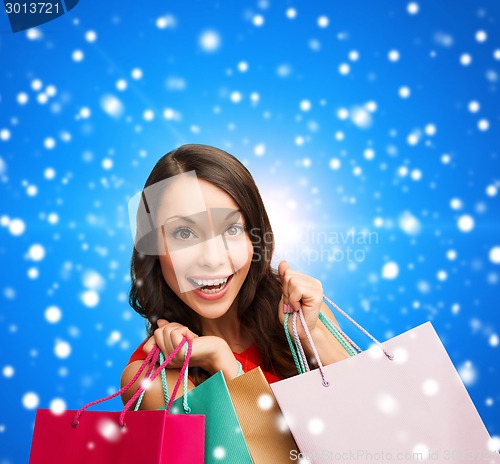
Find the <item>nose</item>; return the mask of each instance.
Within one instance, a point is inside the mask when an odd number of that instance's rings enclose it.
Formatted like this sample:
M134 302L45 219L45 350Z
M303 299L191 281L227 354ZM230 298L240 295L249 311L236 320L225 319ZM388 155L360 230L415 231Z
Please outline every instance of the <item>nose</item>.
M215 269L224 265L228 263L228 256L223 239L221 235L214 237L209 239L203 242L198 259L199 266L214 268Z

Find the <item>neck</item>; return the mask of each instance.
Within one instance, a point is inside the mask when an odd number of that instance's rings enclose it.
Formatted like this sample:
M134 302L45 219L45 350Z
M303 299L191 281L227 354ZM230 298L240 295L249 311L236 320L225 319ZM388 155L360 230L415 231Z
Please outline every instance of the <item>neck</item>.
M239 321L238 321L236 308L232 306L224 315L216 319L201 318L201 322L202 330L204 335L217 336L224 339L226 341L233 352L241 352L250 346L251 342L248 336L244 334L240 327Z

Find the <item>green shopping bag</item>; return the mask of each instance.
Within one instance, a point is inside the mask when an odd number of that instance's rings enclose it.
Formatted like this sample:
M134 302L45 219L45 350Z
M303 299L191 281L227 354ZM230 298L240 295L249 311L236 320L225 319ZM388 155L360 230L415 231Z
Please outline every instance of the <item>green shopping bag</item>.
M222 371L219 371L192 390L186 393L191 414L202 414L206 416L205 459L206 464L234 463L243 464L252 464L252 459L244 438L228 389ZM181 414L185 412L183 405L184 398L181 397L174 401L171 410L171 414Z
M184 392L183 396L174 401L170 410L170 414L181 414L188 413L205 415L205 464L219 464L223 463L232 464L252 464L253 462L242 432L222 371L217 372L194 389L188 392L187 387L188 377L186 368L184 376ZM166 406L169 402L168 391L165 372L163 370L161 374ZM136 405L136 409L140 406L141 397ZM160 353L160 363L164 355ZM165 409L165 406L158 409Z

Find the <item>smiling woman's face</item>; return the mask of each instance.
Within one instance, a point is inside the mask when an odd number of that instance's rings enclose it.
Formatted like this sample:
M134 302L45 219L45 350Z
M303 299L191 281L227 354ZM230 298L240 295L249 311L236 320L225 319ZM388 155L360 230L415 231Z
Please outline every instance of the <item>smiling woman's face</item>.
M226 192L210 183L192 176L181 176L167 187L162 197L158 220L161 225L161 247L167 250L165 255L159 257L162 272L166 282L176 295L202 317L212 319L220 317L227 312L235 300L249 271L253 254L253 247L246 229L246 224L237 204Z

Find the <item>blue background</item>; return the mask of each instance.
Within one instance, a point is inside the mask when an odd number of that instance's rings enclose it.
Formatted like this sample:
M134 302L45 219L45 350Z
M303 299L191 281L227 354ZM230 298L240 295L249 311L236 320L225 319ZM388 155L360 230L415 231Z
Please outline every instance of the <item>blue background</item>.
M5 12L0 13L0 383L3 399L0 409L0 464L27 462L36 408L47 408L58 399L70 410L117 390L122 369L145 334L145 323L127 304L132 243L126 203L141 188L158 157L184 143L205 143L226 149L247 164L261 190L277 236L278 252L275 262L286 256L291 266L322 279L326 294L382 341L431 319L491 435L500 436L500 374L498 370L500 203L498 70L500 62L500 6L497 1L459 2L448 0L418 2L416 14L406 1L297 2L260 1L96 2L82 0L71 12L36 29L12 34ZM331 242L351 229L359 240L363 232L374 233L369 240ZM370 341L349 328L349 332L365 349ZM122 402L115 398L101 409L119 410ZM397 62L388 57L392 49L400 52ZM400 96L402 86L411 90L407 98ZM359 259L347 258L348 245ZM471 55L471 64L463 64L463 54ZM462 227L472 219L475 226L468 231Z

